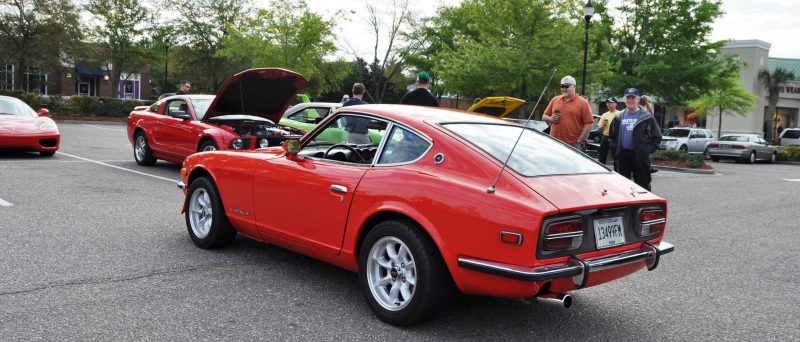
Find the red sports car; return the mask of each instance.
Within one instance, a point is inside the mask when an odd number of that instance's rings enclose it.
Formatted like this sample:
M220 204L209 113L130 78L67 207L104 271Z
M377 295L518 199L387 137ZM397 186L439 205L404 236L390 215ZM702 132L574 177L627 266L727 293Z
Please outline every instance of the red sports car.
M55 122L46 116L50 113L47 109L42 108L37 112L24 102L14 97L0 96L0 148L9 149L20 149L37 151L43 156L53 156L58 149L60 142L60 133Z
M466 294L517 297L569 307L572 302L568 292L618 279L642 269L655 269L662 254L673 251L673 245L662 241L666 222L667 202L581 153L543 133L498 118L429 107L390 105L346 106L328 117L300 140L290 139L280 147L241 152L220 151L193 155L184 160L179 187L185 190L184 212L188 233L195 244L202 248L222 247L232 242L237 233L262 242L272 243L358 273L368 304L380 319L395 325L407 325L429 318L444 304L453 285ZM362 143L359 127L381 135L379 143ZM330 132L348 134L344 138Z
M134 157L139 165L151 166L159 159L180 163L189 155L201 151L252 149L258 147L276 146L288 138L302 136L302 130L275 125L288 106L293 102L298 91L305 86L306 80L301 75L284 69L265 68L246 70L235 75L222 86L217 95L178 95L165 98L148 107L136 107L128 118L127 130L129 139L133 145Z

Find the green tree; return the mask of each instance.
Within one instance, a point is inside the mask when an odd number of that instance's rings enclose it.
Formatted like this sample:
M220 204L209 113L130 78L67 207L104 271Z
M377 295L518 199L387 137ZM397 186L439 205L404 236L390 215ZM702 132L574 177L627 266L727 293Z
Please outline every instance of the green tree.
M123 71L139 68L145 65L147 60L146 51L140 43L145 33L150 15L148 10L137 0L90 0L86 8L93 16L93 26L91 32L91 36L101 48L101 57L106 65L106 69L110 71L112 84L112 97L118 97L120 77Z
M323 85L320 74L324 56L336 50L332 41L334 24L333 20L324 18L310 10L305 1L273 0L267 9L258 9L254 16L246 19L238 29L231 29L223 41L224 48L220 51L220 55L238 59L248 59L253 66L264 67L281 67L301 73L309 80L309 87L313 87L312 95L316 97Z
M242 69L244 64L239 61L226 57L220 53L225 49L225 38L231 33L234 28L241 27L250 11L248 0L169 0L164 2L165 7L177 10L179 17L166 26L171 29L170 43L174 46L170 50L177 74L190 79L197 90L205 90L215 92L223 82L227 80L230 76Z
M26 89L28 85L23 83L24 79L23 72L29 67L37 67L51 71L59 70L65 62L69 62L69 58L77 55L82 37L79 21L80 17L78 11L71 1L65 0L0 0L0 61L15 63L19 67L15 69L14 82L14 89Z
M619 71L609 85L615 89L622 89L628 86L635 86L641 91L655 95L669 105L682 105L693 99L711 85L713 74L718 62L718 52L724 42L708 42L714 20L722 14L720 0L624 0L617 10L623 15L616 22L610 40L614 48L614 60L619 64Z
M721 137L721 127L723 114L733 114L744 116L750 112L757 98L740 85L740 80L738 76L740 65L737 61L730 59L725 62L719 64L711 78L710 87L706 88L700 98L690 101L689 106L696 109L697 116L705 117L715 111L719 116L717 137Z
M768 93L767 129L766 136L766 141L774 141L777 135L775 124L777 120L777 115L776 106L779 99L780 89L783 86L789 81L793 80L795 76L792 72L780 67L778 67L771 72L766 69L761 69L758 74L758 77L762 82Z
M441 83L442 89L466 96L512 95L523 98L535 98L556 67L556 80L567 73L579 78L582 66L584 25L582 11L584 1L468 0L455 7L443 8L410 40L414 43L407 59L409 63L423 67L430 64ZM609 22L594 21L590 30L592 36L588 69L588 80L593 83L601 84L611 66L607 58L603 58L603 52L610 49L607 40L600 39L602 32L606 32ZM602 0L597 6L599 11L605 9ZM552 88L554 95L558 89Z

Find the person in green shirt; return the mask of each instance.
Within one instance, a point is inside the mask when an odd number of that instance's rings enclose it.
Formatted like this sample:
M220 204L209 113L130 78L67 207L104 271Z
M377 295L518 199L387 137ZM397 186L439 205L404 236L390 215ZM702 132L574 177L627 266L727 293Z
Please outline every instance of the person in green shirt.
M606 104L607 102L608 111L602 115L599 121L599 128L602 129L602 136L600 145L598 153L598 159L600 163L605 164L607 159L607 155L609 150L609 140L608 140L610 125L616 115L619 113L616 109L618 101L614 96L607 98Z

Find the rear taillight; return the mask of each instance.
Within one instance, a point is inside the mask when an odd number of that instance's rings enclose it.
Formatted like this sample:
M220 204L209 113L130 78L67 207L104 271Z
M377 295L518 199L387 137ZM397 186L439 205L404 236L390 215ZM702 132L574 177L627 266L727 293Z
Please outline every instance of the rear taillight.
M717 143L712 143L708 145L708 148L719 148L719 144Z
M643 236L642 237L661 233L664 229L666 221L665 214L663 210L659 209L648 209L640 212L639 217L639 236Z
M745 149L745 146L744 145L734 144L730 146L732 147L730 148L735 149Z
M574 249L580 247L584 233L583 225L581 219L572 219L564 221L549 223L545 228L543 238L543 249L546 251L550 251Z

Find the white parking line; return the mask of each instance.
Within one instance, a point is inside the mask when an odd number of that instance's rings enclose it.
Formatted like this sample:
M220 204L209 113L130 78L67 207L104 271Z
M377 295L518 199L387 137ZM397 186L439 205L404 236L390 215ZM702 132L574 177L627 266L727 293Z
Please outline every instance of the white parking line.
M100 126L93 125L87 124L83 124L81 125L86 126L101 129L117 131L126 131L126 129L109 128Z
M61 163L84 163L92 161L78 160L63 160L41 159L30 159L28 160L0 160L0 163L29 163L33 162L44 163L54 163L52 162ZM99 162L128 162L132 160L127 159L125 160L103 160Z
M13 204L4 200L1 197L0 200L0 206L6 206L4 207L13 206Z
M785 181L796 182L800 182L800 179L784 179Z
M58 153L70 157L90 162L98 164L104 166L121 170L142 175L151 177L175 183L179 181L175 179L171 179L150 174L130 169L109 164L99 161L92 160L90 159L77 156L65 153L59 151Z

